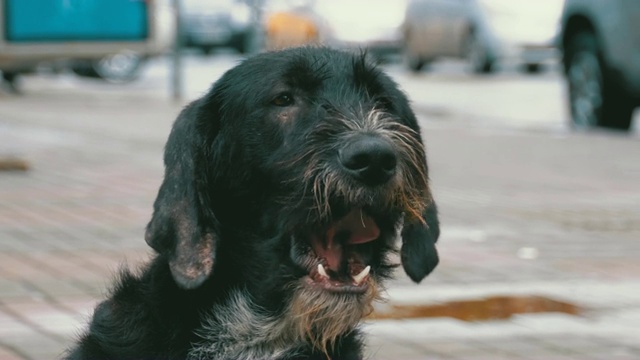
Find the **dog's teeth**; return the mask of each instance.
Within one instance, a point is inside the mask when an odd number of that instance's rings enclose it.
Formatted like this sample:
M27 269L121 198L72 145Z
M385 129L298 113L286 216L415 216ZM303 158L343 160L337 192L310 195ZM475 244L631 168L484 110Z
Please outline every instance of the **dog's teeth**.
M360 285L360 284L369 273L370 271L370 266L366 266L365 269L358 274L352 277L356 285Z
M326 272L322 264L318 264L317 269L318 272L322 277L329 278L329 276Z

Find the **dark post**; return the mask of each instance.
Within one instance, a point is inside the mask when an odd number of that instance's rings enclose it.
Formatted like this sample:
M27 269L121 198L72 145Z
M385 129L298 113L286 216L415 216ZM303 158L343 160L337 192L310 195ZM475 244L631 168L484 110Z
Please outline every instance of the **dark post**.
M251 13L252 33L249 40L250 41L249 52L251 54L257 53L261 50L263 46L264 36L262 27L263 15L263 10L264 0L246 0L251 8Z
M173 44L172 60L171 92L173 100L181 100L183 95L182 92L182 85L181 52L182 44L181 23L182 11L181 0L172 0L172 4L174 12L175 28L175 36Z

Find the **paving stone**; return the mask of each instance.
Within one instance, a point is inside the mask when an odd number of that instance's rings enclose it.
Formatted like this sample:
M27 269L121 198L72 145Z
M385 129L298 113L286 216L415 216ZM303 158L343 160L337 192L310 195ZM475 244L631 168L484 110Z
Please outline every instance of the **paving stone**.
M27 334L20 334L20 336L7 336L2 339L2 343L7 347L22 355L24 359L34 360L55 359L59 359L64 353L66 347L63 341L52 339L36 332L32 332Z
M410 344L393 341L378 339L374 337L367 342L367 348L365 357L367 358L384 360L385 359L412 359L416 360L420 359L429 360L452 359L432 353L425 352L422 348L413 344Z
M10 335L13 336L20 336L20 334L25 334L33 332L33 329L27 324L20 319L15 317L11 314L4 311L3 308L0 308L0 339Z
M23 360L25 356L16 352L10 348L4 345L3 345L0 340L0 360Z
M5 312L9 314L15 319L23 324L33 328L42 333L51 335L53 337L60 336L64 336L74 331L81 319L77 314L71 313L57 304L53 304L45 299L35 300L31 299L4 304Z
M2 294L1 299L5 300L28 297L31 296L32 292L29 288L24 285L19 279L13 280L4 279L0 278L0 294Z

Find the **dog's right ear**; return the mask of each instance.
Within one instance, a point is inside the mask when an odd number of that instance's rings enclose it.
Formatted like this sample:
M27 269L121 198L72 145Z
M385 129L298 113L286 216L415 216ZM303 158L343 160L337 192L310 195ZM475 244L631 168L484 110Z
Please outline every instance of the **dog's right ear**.
M212 273L219 237L217 230L219 226L209 204L205 189L207 170L206 150L217 130L216 119L209 120L205 130L198 124L203 100L198 100L185 108L175 122L165 147L164 159L165 167L165 176L154 204L153 216L146 229L145 239L148 244L159 253L167 257L173 278L180 287L189 289L198 288Z

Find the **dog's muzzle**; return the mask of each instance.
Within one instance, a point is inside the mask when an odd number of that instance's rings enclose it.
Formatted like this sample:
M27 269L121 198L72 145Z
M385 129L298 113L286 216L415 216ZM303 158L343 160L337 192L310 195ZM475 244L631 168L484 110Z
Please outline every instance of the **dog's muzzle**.
M368 290L371 267L369 263L374 248L373 242L379 238L381 231L373 216L368 214L370 205L359 203L345 204L345 208L340 211L340 216L332 220L330 224L324 226L310 234L304 235L304 239L293 241L292 260L309 273L304 280L310 285L332 292L347 293L362 293ZM398 160L392 145L385 140L374 135L365 133L353 136L338 151L338 162L344 175L350 178L355 187L366 189L383 189L396 174Z
M292 242L292 258L295 263L308 272L304 279L308 285L332 292L345 293L364 293L368 290L371 267L367 263L370 258L373 243L380 236L380 230L375 221L360 208L355 208L339 219L320 231L307 235L305 241L296 238Z

